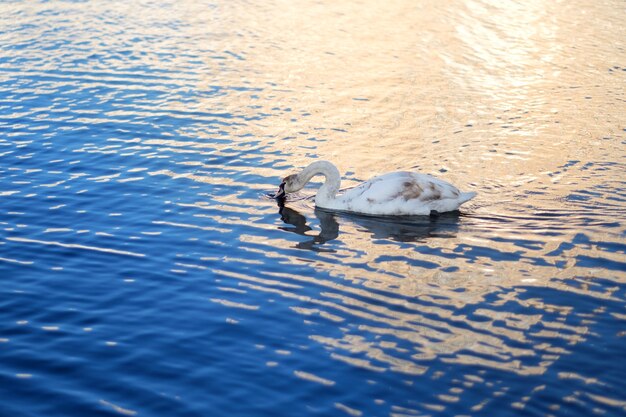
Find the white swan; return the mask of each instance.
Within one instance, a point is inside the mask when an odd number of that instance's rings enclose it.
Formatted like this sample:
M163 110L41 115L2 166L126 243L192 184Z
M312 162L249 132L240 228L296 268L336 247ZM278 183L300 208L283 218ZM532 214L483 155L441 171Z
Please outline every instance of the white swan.
M338 195L341 180L339 171L333 164L327 161L317 161L312 163L297 174L290 175L284 178L274 198L281 199L288 193L292 193L302 189L316 174L325 176L325 181L316 194L315 203L318 207L335 210L374 215L428 215L434 212L445 212L457 210L459 206L475 196L476 192L461 192L454 186L446 182L428 175L409 172L394 172L375 177Z

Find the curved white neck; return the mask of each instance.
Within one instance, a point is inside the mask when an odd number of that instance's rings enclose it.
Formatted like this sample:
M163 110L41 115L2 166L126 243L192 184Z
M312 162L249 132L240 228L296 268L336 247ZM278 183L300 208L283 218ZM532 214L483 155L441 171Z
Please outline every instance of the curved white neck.
M326 202L334 199L340 187L341 177L340 173L336 167L331 163L327 161L317 161L312 163L301 171L298 175L298 180L302 185L302 187L312 179L315 175L322 175L325 177L325 181L318 191L315 200L317 205L324 206L324 202Z

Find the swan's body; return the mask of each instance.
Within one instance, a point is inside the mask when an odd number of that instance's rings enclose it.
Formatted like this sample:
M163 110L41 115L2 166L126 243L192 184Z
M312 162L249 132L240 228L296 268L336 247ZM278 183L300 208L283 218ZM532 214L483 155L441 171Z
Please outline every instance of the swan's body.
M316 206L328 209L375 215L428 215L434 212L444 212L457 210L459 206L475 196L476 192L461 192L454 186L446 182L428 175L409 172L394 172L378 176L338 195L341 180L339 170L331 163L327 161L317 161L304 168L300 173L291 175L284 178L276 197L281 198L287 193L291 193L301 189L316 175L325 175L325 181L318 191L315 200Z

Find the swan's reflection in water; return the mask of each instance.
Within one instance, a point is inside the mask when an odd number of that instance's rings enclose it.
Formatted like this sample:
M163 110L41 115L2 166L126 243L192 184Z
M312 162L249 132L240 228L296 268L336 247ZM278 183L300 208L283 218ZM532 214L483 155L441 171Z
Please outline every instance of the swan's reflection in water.
M339 237L340 229L339 223L346 221L357 225L357 230L370 234L374 240L390 240L398 242L416 242L435 237L440 238L455 237L458 230L461 215L459 211L445 213L435 216L371 216L327 210L315 207L314 214L319 221L321 231L316 235L309 234L315 229L309 225L306 217L295 209L279 203L279 213L283 222L292 226L281 226L280 229L286 231L309 237L310 239L297 244L296 248L318 251L332 251L318 247Z
M318 209L315 210L315 216L319 219L321 231L316 235L312 236L308 233L314 229L307 224L307 218L295 209L279 204L279 213L283 222L293 227L286 227L282 226L278 229L309 237L311 239L296 244L296 248L316 251L321 252L333 252L332 250L320 248L319 246L338 237L339 233L339 225L333 213L328 212L324 212Z

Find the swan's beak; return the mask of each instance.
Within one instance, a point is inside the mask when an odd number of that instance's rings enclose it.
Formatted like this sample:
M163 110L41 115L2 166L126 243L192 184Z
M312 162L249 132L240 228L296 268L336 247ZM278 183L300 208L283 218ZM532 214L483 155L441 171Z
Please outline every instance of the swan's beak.
M284 198L286 194L284 189L285 185L285 182L282 182L280 185L278 190L274 197L276 199L282 199Z

